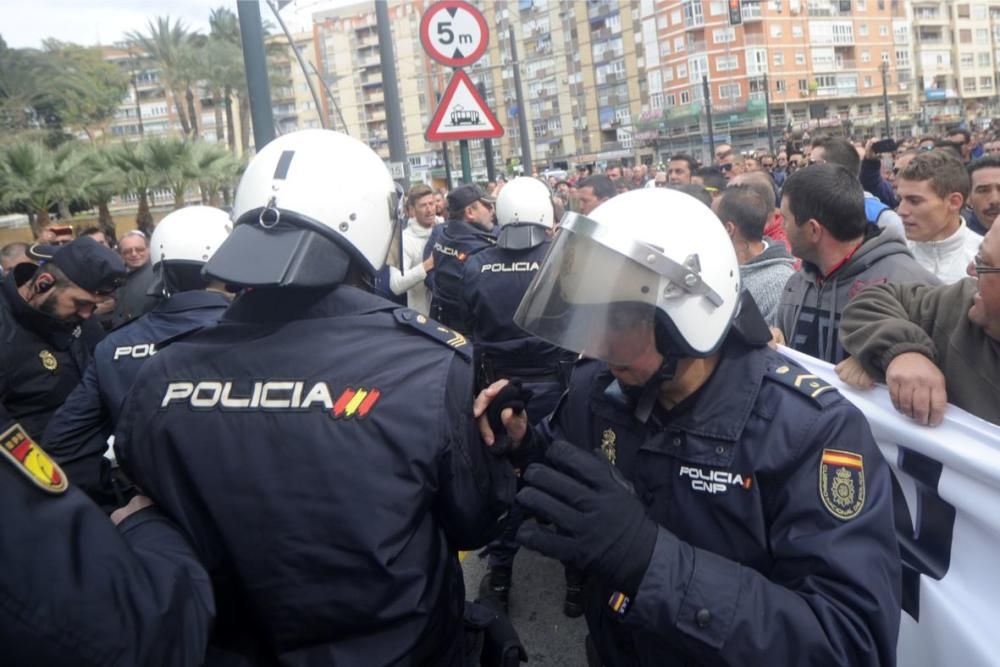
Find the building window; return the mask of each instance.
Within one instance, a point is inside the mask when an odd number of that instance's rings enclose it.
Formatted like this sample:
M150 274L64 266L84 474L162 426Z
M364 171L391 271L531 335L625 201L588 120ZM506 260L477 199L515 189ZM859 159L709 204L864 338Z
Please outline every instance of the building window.
M910 55L908 50L903 49L901 50L896 50L895 55L896 64L897 68L908 68L910 65Z
M713 44L727 43L735 41L735 28L731 27L713 30Z
M978 67L989 67L991 64L991 58L988 52L978 53Z
M674 78L674 68L669 66L662 70L663 81L672 81Z
M975 77L964 77L962 86L964 90L969 91L976 91L976 81Z
M980 78L980 88L984 90L992 90L993 86L993 78L990 76L984 76Z
M676 37L674 40L674 51L679 53L685 50L685 42L684 37Z
M805 54L802 52L795 52L795 65L805 65L806 61Z
M729 99L740 98L741 90L740 84L736 83L730 84L723 84L719 86L719 95L721 99Z
M867 4L866 0L857 0L857 10L862 11L866 11L867 9Z
M783 33L781 25L775 24L770 25L770 33L772 38L778 38L782 37Z
M889 25L883 24L879 26L879 35L882 37L887 37L889 33L888 26Z
M716 70L719 72L726 72L738 69L739 65L738 58L735 54L728 56L719 56L716 60Z
M666 56L671 53L671 49L669 41L664 40L659 43L659 52L661 56Z
M676 94L668 94L666 97L666 106L671 107L676 106Z
M872 78L870 75L866 75L863 79L863 87L866 88L871 88L872 86Z
M793 38L801 38L803 35L803 29L801 24L795 23L792 27L792 34Z
M982 45L989 44L990 38L988 29L976 29L976 43Z
M959 32L959 39L960 43L967 44L972 43L972 33L971 29L960 29Z
M727 12L727 4L725 0L711 0L709 10L710 16L716 16L724 14Z
M863 50L861 56L861 62L864 63L868 63L872 60L871 59L869 51L865 50Z
M687 65L683 63L677 65L677 77L682 79L687 77Z
M808 93L808 81L805 79L798 79L798 88L799 92L804 94Z
M775 52L773 56L773 64L777 67L783 66L784 62L783 52Z
M960 65L964 67L970 67L974 65L974 54L970 53L961 53L960 56Z
M786 85L784 80L778 79L775 83L775 88L776 92L784 93L786 90Z
M869 33L867 24L860 24L858 30L859 35L863 37L867 37Z
M685 105L690 104L690 95L689 91L685 90L680 93L680 104Z

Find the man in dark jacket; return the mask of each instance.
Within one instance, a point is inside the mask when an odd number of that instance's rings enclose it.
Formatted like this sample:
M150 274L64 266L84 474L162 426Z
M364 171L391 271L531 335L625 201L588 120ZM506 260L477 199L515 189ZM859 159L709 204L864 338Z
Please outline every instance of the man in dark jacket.
M491 538L514 480L507 465L486 454L471 418L473 379L470 345L461 334L362 290L384 261L394 235L395 188L384 162L365 144L337 132L310 130L283 135L258 152L243 175L235 198L233 232L205 266L205 274L232 286L247 286L217 325L171 343L149 360L132 388L116 433L116 448L123 470L189 535L214 581L219 612L214 645L252 664L319 665L461 665L464 587L456 550L479 547ZM341 184L342 196L329 197L329 183Z
M448 220L445 225L434 229L425 249L425 254L433 257L433 272L428 276L432 293L430 316L443 324L464 334L468 334L468 323L463 321L461 301L462 286L461 282L465 263L472 255L495 244L493 217L493 199L487 196L477 184L459 186L448 194Z
M792 253L803 260L802 268L789 279L778 306L777 321L784 342L794 349L835 364L842 360L845 354L838 340L839 321L844 307L853 296L869 285L885 283L920 283L936 285L941 281L918 264L909 251L902 233L895 227L880 228L867 222L864 205L864 193L856 177L842 167L830 164L817 164L799 171L788 178L783 189L781 208Z
M42 439L48 453L68 471L75 483L100 504L116 507L124 500L112 486L110 462L104 456L127 393L145 362L157 352L157 344L216 322L230 302L218 283L210 285L201 274L201 268L228 235L231 225L226 212L210 207L192 206L170 213L159 223L152 237L152 264L155 278L154 291L167 296L153 311L113 331L98 345L82 379L50 421Z
M150 257L149 243L144 233L138 230L132 230L124 235L118 244L118 250L128 270L128 275L124 283L115 294L115 305L110 317L109 326L114 329L152 310L160 300L160 295L148 293L154 279Z
M512 463L525 470L518 503L553 526L525 523L517 537L525 546L576 565L588 573L586 612L592 643L605 667L641 667L700 664L799 665L803 663L893 666L900 616L901 564L894 529L891 474L861 413L832 387L765 346L769 335L754 302L741 292L735 255L718 218L680 193L657 189L625 193L595 210L592 219L564 218L558 237L515 317L526 330L591 358L576 365L567 395L543 427L529 431L527 417L506 407L503 386L493 385L476 398L476 413L498 412L513 448ZM479 424L488 443L495 437L485 419Z
M78 489L69 485L66 476L21 426L11 421L0 406L0 552L5 560L0 582L0 643L4 651L4 665L185 667L202 664L215 611L209 578L184 536L142 495L111 516L118 528Z
M41 264L21 263L3 279L0 304L0 402L12 419L17 420L32 438L40 439L49 419L79 382L90 359L93 346L102 334L98 325L90 319L97 305L111 294L125 274L124 264L116 254L86 236L61 247L34 246L30 251Z

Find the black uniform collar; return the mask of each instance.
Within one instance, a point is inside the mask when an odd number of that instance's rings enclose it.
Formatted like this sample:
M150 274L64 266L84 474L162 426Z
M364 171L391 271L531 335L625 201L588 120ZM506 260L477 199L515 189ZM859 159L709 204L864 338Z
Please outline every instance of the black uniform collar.
M654 410L654 417L661 423L668 422L671 429L687 432L698 436L731 441L739 440L756 401L767 367L767 349L751 347L731 333L720 350L721 356L715 370L708 380L697 392L670 411ZM594 406L610 403L631 420L634 407L630 404L627 393L622 390L609 371L605 370L595 385Z
M224 294L216 291L202 290L193 290L175 293L168 298L163 300L154 308L154 312L163 313L172 313L202 308L223 307L229 307L230 299Z
M332 289L312 290L288 288L278 288L249 290L238 297L222 317L222 322L266 323L353 315L378 311L392 311L400 306L363 290L347 285L340 285Z
M16 278L16 272L12 271L3 279L2 293L13 316L19 325L30 331L58 349L66 350L78 339L82 331L80 326L75 324L69 325L50 316L44 314L29 306L18 291L19 282Z

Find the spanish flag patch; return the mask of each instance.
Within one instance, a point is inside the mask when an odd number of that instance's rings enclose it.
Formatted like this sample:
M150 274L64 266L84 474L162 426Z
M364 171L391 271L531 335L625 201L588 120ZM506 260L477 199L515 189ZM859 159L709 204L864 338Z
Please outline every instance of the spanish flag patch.
M823 449L819 473L819 492L824 505L832 515L841 520L849 520L858 515L863 508L865 501L865 484L863 458L860 454L841 450Z
M61 468L50 458L38 444L34 442L19 424L15 424L0 435L0 450L5 458L38 487L52 494L62 494L68 487L68 480Z

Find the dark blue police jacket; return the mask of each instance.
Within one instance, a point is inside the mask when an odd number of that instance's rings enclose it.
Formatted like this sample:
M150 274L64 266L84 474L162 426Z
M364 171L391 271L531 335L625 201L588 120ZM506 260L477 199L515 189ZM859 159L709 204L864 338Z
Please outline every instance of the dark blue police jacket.
M186 667L203 663L214 614L211 581L184 536L155 507L144 508L126 518L117 528L80 490L66 483L61 470L36 450L24 457L34 465L24 466L13 456L0 456L0 549L5 564L0 579L0 640L4 665L99 666L125 666L146 665ZM12 422L2 418L0 446L18 453L39 446Z
M537 449L551 437L560 437L588 450L604 451L629 481L661 530L647 571L623 618L608 605L612 592L599 581L588 581L587 621L606 667L730 663L735 655L746 665L893 665L900 617L901 567L893 520L891 474L861 413L834 389L773 350L750 347L730 334L715 372L703 387L668 413L658 406L645 424L635 419L630 401L602 362L586 361L575 367L568 395L527 446Z
M107 465L104 458L108 440L120 415L121 408L131 386L146 361L154 355L160 342L207 326L217 321L229 304L228 298L220 292L200 291L179 292L159 304L154 310L107 335L95 349L93 362L89 364L80 382L49 422L42 438L46 451L64 467L75 483L100 501L105 501Z
M563 389L562 375L576 355L528 334L514 323L513 317L530 282L537 273L550 245L548 240L537 246L519 250L497 247L487 248L467 259L462 278L462 318L468 325L477 355L477 367L485 375L478 384L483 385L500 378L521 378L535 393L530 414L532 419L544 417L553 408Z
M446 326L465 334L469 332L468 325L463 319L463 310L461 305L462 293L461 281L466 262L477 253L496 244L496 239L494 235L462 220L449 220L443 227L440 233L435 236L436 227L427 245L431 249L434 259L433 278L431 284L432 296L429 314Z
M460 665L464 587L456 550L479 547L491 538L514 481L509 466L485 453L472 418L472 374L469 343L463 336L422 315L346 285L325 293L282 289L253 291L238 297L218 325L170 344L149 361L131 390L115 439L120 463L133 480L190 535L215 584L219 611L216 642L257 662L277 659L288 665Z

